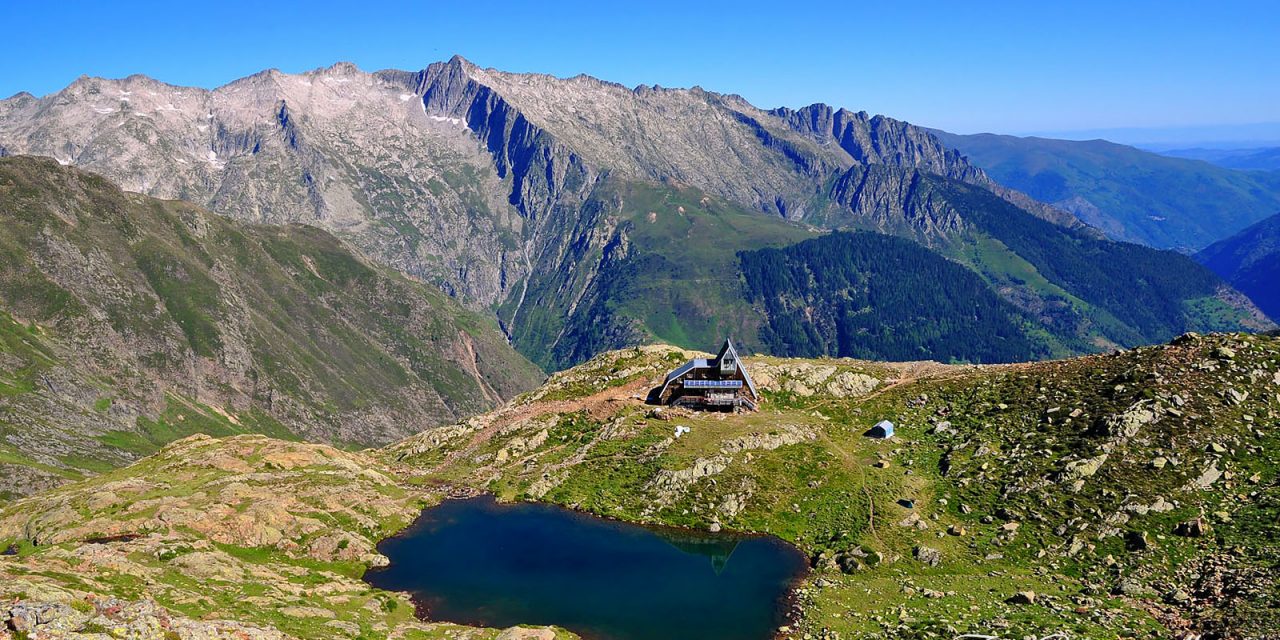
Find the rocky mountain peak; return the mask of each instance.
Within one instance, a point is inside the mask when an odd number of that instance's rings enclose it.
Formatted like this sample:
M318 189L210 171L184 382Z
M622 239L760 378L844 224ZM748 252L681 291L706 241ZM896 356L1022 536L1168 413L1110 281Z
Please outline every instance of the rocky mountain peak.
M363 74L365 73L355 64L348 61L339 61L327 67L313 71L314 74L322 74L344 76Z
M461 55L459 54L454 54L445 64L456 66L465 69L471 69L476 68L476 65Z
M21 91L7 98L0 101L0 103L25 103L36 100L36 97L30 93L25 91Z

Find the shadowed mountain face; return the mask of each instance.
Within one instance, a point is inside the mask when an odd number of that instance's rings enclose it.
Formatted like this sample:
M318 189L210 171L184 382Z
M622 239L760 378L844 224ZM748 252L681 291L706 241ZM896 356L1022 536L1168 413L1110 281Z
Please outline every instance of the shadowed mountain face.
M1144 274L1095 271L1087 287L1041 271L1053 245L1095 241L1101 236L1069 214L998 185L927 131L904 122L820 105L764 112L735 96L694 89L628 88L583 76L566 79L482 69L458 58L417 71L362 72L348 63L296 76L269 70L213 90L174 87L140 76L117 80L85 78L44 99L22 95L0 102L0 143L10 154L41 154L100 173L128 190L193 201L230 217L256 222L312 224L332 232L383 264L435 283L473 309L494 312L514 345L545 368L562 368L604 349L659 339L694 347L716 332L735 331L750 349L763 346L757 331L768 319L745 303L735 252L792 243L828 229L858 228L907 237L971 268L994 291L1030 315L1055 354L1160 340L1189 328L1236 328L1253 313L1209 282L1173 302L1186 308L1156 325L1135 326L1093 292L1123 288L1117 277L1145 282ZM1190 280L1201 278L1194 264L1152 256L1147 267ZM1035 220L1045 245L1024 237L1016 248L1006 240L1010 220ZM1115 246L1105 242L1096 251L1104 266Z
M1260 222L1229 238L1218 242L1206 248L1195 256L1198 260L1252 299L1257 306L1273 318L1280 318L1280 213Z
M1236 171L1195 160L1171 157L1101 140L1075 141L987 134L959 135L933 131L944 143L955 148L1001 183L1069 211L1114 239L1139 243L1158 248L1192 252L1241 229L1280 209L1280 173Z
M378 444L483 411L537 384L542 375L507 344L492 319L466 310L438 290L358 258L330 234L314 227L249 225L214 215L193 205L124 193L100 177L36 157L0 158L0 438L0 496L58 482L125 462L189 433L265 432L281 437L355 445Z

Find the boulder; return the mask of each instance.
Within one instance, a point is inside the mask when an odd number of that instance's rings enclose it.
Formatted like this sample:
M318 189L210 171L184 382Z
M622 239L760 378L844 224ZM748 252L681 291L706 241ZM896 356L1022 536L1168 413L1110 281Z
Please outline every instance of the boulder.
M928 528L928 523L920 516L918 512L912 512L897 524L901 527L913 527L920 530L924 530Z
M1146 531L1129 531L1126 535L1125 541L1127 550L1132 551L1142 551L1147 550L1150 546L1150 542Z
M1155 413L1147 403L1137 403L1122 413L1104 417L1101 422L1101 429L1107 436L1122 438L1131 438L1137 435L1143 426L1153 423L1157 417Z
M1190 490L1198 489L1203 490L1209 489L1222 475L1222 471L1218 469L1215 463L1206 468L1198 478L1190 482L1187 488Z
M1174 534L1183 537L1199 538L1207 535L1212 531L1212 527L1205 517L1201 516L1178 524L1173 531Z
M1006 603L1018 605L1026 605L1035 604L1038 595L1033 591L1022 591L1015 594L1006 600Z
M1067 464L1062 474L1063 481L1072 482L1093 476L1097 473L1108 458L1108 454L1105 453L1095 457L1081 460L1073 461Z
M940 551L936 549L921 545L914 547L913 554L915 559L929 566L936 566L940 564L942 560L942 556Z

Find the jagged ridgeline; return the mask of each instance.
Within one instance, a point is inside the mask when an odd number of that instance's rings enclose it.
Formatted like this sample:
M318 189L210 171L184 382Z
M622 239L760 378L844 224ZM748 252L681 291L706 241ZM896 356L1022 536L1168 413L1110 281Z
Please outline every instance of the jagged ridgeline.
M421 70L366 73L347 63L295 76L269 70L212 90L176 87L137 75L120 81L84 77L56 94L40 98L24 94L0 102L0 143L9 153L46 155L102 174L127 190L193 201L230 217L255 222L312 224L335 233L375 261L437 284L470 309L495 314L516 348L546 369L563 369L605 349L658 340L702 349L731 332L749 351L765 350L766 311L746 301L737 252L784 246L833 230L860 229L901 236L971 269L988 289L1029 317L1031 350L984 344L973 350L935 350L926 356L941 359L1003 359L1017 353L1061 355L1165 340L1186 329L1239 329L1271 326L1246 299L1186 259L1171 253L1139 252L1111 242L1067 213L999 185L928 131L894 119L820 105L763 111L737 96L692 89L630 88L584 76L565 79L484 69L456 57ZM864 356L893 357L899 352L867 343ZM907 286L919 278L889 274L886 285ZM805 291L814 307L837 304Z
M206 212L193 205L125 193L102 178L45 158L0 158L0 408L0 466L4 470L0 493L28 490L126 462L189 433L265 432L280 437L364 445L381 443L493 407L542 379L539 370L509 347L492 319L465 310L438 290L357 258L329 233L313 227L247 225Z

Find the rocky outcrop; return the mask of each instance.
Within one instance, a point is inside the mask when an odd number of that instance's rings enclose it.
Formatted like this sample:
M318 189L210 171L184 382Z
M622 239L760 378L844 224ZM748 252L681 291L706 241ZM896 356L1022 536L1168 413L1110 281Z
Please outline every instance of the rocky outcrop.
M241 436L219 440L198 436L179 441L137 465L6 506L0 513L0 541L20 541L22 553L0 555L0 638L102 637L171 640L393 637L496 637L502 632L415 619L409 595L371 589L360 577L367 568L387 565L375 544L412 522L423 504L439 501L441 494L404 485L399 473L373 457L321 445L285 442L260 436ZM501 637L542 638L546 628L512 629Z
M815 364L811 362L782 360L752 363L751 371L754 379L760 388L772 391L786 391L802 397L825 395L837 398L855 398L870 393L881 384L881 379L866 372L834 364Z
M150 600L131 601L114 598L91 597L73 601L78 607L64 602L23 599L0 607L0 638L7 638L9 630L21 637L45 638L101 637L103 630L110 630L110 637L123 637L141 640L211 640L220 639L261 640L283 640L287 637L276 629L223 620L197 620L174 614Z
M1072 461L1068 463L1061 474L1063 482L1073 482L1080 481L1093 476L1100 470L1108 458L1108 454L1102 454L1097 456L1080 460Z
M716 456L709 458L699 458L689 467L677 470L662 470L651 481L649 487L664 500L668 501L687 490L694 483L703 478L715 475L725 470L733 460L731 456Z
M1142 402L1135 404L1128 409L1121 413L1104 417L1099 425L1102 433L1113 438L1132 438L1138 435L1143 427L1156 421L1158 417L1150 403Z
M780 425L767 433L747 435L725 441L721 448L722 452L730 455L746 451L757 450L769 451L780 447L799 443L815 439L816 435L812 430L793 425Z
M957 151L944 147L939 140L924 129L880 115L872 116L865 112L853 112L823 104L814 104L797 110L783 108L772 110L770 114L782 120L792 129L810 135L823 144L835 143L853 160L862 165L885 165L915 168L928 173L975 183L987 180L982 171L968 164Z

